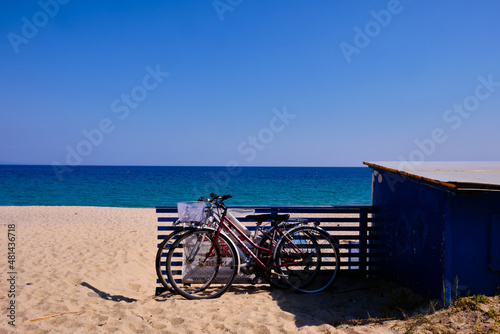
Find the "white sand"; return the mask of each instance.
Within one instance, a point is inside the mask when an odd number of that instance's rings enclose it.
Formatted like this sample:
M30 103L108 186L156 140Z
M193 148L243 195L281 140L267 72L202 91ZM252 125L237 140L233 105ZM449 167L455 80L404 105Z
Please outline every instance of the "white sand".
M278 291L265 286L254 287L246 285L236 286L220 298L209 300L186 300L179 296L168 293L154 298L156 283L155 260L157 240L157 215L154 209L100 208L96 207L0 207L0 268L1 272L0 307L0 333L221 333L392 333L397 329L395 320L385 321L361 321L357 327L352 320L381 316L380 309L389 306L390 293L384 293L374 281L356 281L340 278L330 292L308 295ZM7 224L15 224L16 246L16 312L15 329L8 324L7 307L12 298L8 298Z

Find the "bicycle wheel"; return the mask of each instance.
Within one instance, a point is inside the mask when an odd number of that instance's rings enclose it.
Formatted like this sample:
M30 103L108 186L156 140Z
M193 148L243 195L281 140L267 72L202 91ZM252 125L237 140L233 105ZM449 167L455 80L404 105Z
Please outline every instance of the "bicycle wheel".
M271 268L271 271L264 275L267 282L273 287L279 289L289 289L290 285L283 281L280 275ZM268 252L260 250L257 250L256 256L265 264L268 264L271 254ZM271 241L272 237L267 235L263 235L259 244L259 246L267 249L271 249ZM276 246L279 240L277 233L275 237L272 241L273 245L272 244L273 249L276 249Z
M294 289L301 292L308 293L312 293L322 291L331 285L336 278L340 266L339 253L337 245L330 235L325 231L317 227L307 226L302 226L293 229L286 233L284 237L278 243L275 254L276 270L284 282Z
M156 271L159 282L169 291L175 293L176 291L172 288L170 284L167 276L166 265L166 261L169 250L173 243L184 233L189 232L196 229L192 227L178 227L165 238L160 244L157 251L156 258Z
M231 241L222 233L215 241L215 231L210 229L199 229L194 231L184 234L174 242L169 251L167 256L166 267L167 275L172 288L184 297L188 299L202 299L215 298L221 295L227 290L234 280L238 270L239 264L239 258L236 249Z

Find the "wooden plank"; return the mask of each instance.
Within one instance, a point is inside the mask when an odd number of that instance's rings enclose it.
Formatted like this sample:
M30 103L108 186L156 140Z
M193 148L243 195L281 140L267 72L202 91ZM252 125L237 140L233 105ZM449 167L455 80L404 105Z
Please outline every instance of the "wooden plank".
M163 226L165 225L159 225L157 229L159 231L171 231L175 230L178 226L169 225Z
M173 222L177 220L179 218L175 217L159 217L158 220L158 222Z
M173 206L169 207L156 207L156 213L177 213L177 207Z
M340 244L339 247L339 249L359 249L360 247L360 245L358 244ZM370 246L366 246L370 251L374 251L376 248L376 246L374 245L368 245Z
M325 225L327 226L322 226L320 225L321 228L328 231L354 231L352 232L360 231L360 226L331 226ZM376 229L376 227L365 227L366 229L366 231L375 231Z

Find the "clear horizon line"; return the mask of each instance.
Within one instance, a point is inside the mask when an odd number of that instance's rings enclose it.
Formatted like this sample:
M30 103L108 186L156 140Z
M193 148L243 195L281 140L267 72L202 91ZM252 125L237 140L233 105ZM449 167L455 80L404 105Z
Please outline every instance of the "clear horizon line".
M143 164L145 165L117 164L100 164L96 165L90 164L83 164L76 166L69 166L63 165L69 168L88 167L205 167L228 168L233 168L233 167L218 165L151 165ZM306 166L272 165L250 166L234 166L235 169L240 167L247 168L261 168L265 167L272 168L340 168L344 167L351 168L363 168L367 167L362 165L358 166L347 165L331 166ZM54 165L48 164L41 164L19 163L4 163L0 162L0 166L44 166L51 167Z

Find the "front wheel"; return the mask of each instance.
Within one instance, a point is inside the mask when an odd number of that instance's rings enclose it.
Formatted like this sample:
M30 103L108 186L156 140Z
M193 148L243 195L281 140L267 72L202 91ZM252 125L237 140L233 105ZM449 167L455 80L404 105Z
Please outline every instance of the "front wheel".
M176 292L171 286L168 279L166 267L166 261L170 248L175 241L183 234L195 230L194 228L190 227L179 227L172 232L162 241L158 247L156 258L156 268L157 276L159 281L165 288L171 292Z
M290 230L285 235L278 243L275 254L275 269L284 282L294 289L301 292L308 293L320 292L330 286L336 278L340 267L339 252L337 245L331 236L325 231L319 228L310 226L302 226Z
M221 234L216 238L216 231L209 229L201 229L183 234L180 238L175 241L169 250L166 263L167 275L172 288L184 297L188 299L202 299L215 298L221 295L227 290L234 280L238 270L239 261L238 254L234 245L225 235Z

